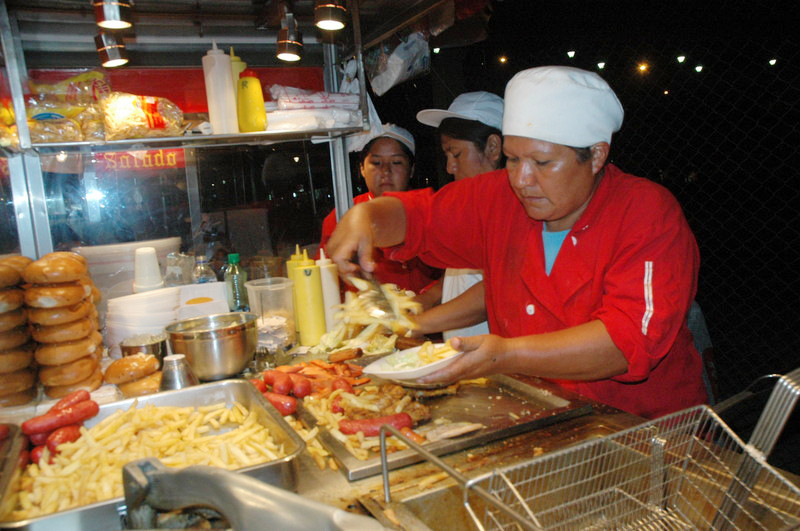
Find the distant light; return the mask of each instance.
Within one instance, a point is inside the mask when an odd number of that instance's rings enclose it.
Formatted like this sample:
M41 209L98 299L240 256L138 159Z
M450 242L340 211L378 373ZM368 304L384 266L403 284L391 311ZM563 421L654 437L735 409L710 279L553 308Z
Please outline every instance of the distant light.
M679 56L677 56L677 60L679 63L683 63L685 61L686 57L687 56L681 55Z
M505 56L500 56L498 59L500 63L505 64L508 60L509 59Z
M777 63L777 59L773 58L774 59L770 59L769 62L770 65L773 66Z
M637 67L640 73L644 73L648 71L649 67L650 66L646 63L639 63Z
M440 53L441 49L439 47L435 47L434 49L433 47L433 53L436 54Z
M699 65L695 66L695 71L699 73L700 72L703 70L703 66L702 65Z
M60 151L56 156L56 160L59 162L64 162L67 158L67 153L64 151Z
M669 94L669 90L664 90L663 93L664 95L668 95Z
M605 62L600 62L598 63L597 64L597 68L601 70L605 68L606 64Z
M576 52L574 51L568 51L567 54L569 58L573 58L575 56Z
M295 163L299 163L300 159L300 157L298 156L294 156L293 159Z

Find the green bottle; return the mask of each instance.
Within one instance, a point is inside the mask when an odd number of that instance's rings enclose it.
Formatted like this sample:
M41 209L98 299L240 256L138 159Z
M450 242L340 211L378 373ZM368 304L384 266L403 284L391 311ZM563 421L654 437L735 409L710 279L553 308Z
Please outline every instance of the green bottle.
M228 304L230 311L241 312L245 312L249 311L249 307L245 285L247 278L247 273L239 266L240 258L238 253L232 253L228 255L228 266L225 270L224 277L224 281L226 285L226 289Z

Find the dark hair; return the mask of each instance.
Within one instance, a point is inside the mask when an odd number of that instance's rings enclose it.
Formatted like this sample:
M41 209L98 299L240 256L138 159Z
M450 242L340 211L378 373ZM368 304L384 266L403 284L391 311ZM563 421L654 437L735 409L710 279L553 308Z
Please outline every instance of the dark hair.
M502 135L501 131L494 127L485 124L479 121L450 117L442 120L437 129L440 135L444 134L457 140L471 141L478 151L482 152L485 150L489 137L493 134L498 135L502 142ZM497 162L497 168L503 167L505 162L505 158L501 150L501 155Z
M414 154L406 144L394 138L386 136L378 136L369 141L359 153L358 157L359 165L363 165L370 151L373 144L378 140L382 138L388 138L398 143L406 157L409 159L409 165L413 167L415 160Z
M591 147L586 147L578 148L569 146L575 151L579 163L584 163L591 159L592 154L591 153Z

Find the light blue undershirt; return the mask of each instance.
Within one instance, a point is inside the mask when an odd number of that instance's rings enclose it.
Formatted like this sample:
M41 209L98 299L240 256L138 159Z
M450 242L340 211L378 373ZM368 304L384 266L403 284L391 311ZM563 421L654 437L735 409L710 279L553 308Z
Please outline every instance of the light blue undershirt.
M544 223L542 237L543 241L547 275L549 276L550 272L562 245L566 237L570 230L569 229L562 231L552 232L548 232Z

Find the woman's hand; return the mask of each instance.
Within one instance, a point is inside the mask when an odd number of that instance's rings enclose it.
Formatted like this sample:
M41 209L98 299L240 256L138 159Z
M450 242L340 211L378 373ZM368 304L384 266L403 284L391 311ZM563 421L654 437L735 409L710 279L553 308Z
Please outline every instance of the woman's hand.
M336 228L326 246L327 255L337 264L340 275L344 276L355 273L359 268L370 273L374 270L375 265L372 259L373 253L373 234L372 225L367 214L362 207L367 205L356 205L347 212L339 221ZM358 258L358 264L354 263L353 259L356 254Z
M450 340L452 348L465 352L459 358L447 366L418 380L421 383L449 383L464 379L476 378L506 372L506 353L508 345L508 340L496 335L489 334L469 337L455 337Z

